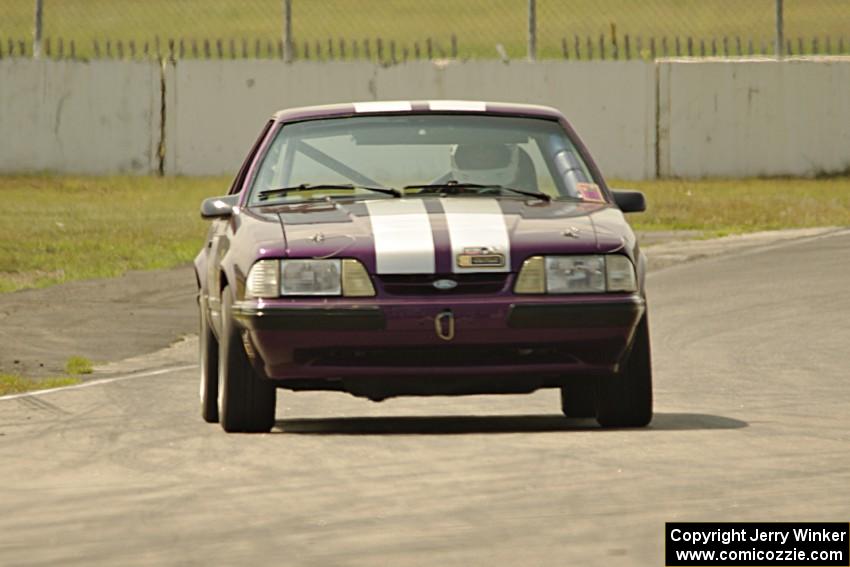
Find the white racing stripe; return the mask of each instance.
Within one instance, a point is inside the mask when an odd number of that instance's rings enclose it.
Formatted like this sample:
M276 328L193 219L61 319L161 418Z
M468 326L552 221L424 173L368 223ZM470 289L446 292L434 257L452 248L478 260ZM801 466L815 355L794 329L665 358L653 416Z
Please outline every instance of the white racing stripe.
M406 101L376 101L372 102L366 102L354 103L355 113L381 112L409 112L413 109L411 103Z
M475 101L453 100L437 100L429 102L429 108L433 111L471 111L482 112L486 111L486 104L483 102Z
M435 270L435 254L434 241L429 216L422 199L396 199L383 201L373 201L367 203L374 240L377 274L433 274Z
M0 396L0 401L17 399L19 398L40 396L63 391L80 389L133 379L145 377L150 377L173 372L177 372L197 368L198 364L193 364L164 368L152 371L131 374L89 381L74 385L9 395L4 396Z
M510 255L510 239L503 212L496 199L466 198L452 198L440 200L446 216L452 251L452 270L456 273L487 272L508 272L511 266ZM505 258L505 266L496 268L479 267L475 268L460 268L457 264L458 255L462 254L465 248L479 248L487 247L496 252L503 254Z

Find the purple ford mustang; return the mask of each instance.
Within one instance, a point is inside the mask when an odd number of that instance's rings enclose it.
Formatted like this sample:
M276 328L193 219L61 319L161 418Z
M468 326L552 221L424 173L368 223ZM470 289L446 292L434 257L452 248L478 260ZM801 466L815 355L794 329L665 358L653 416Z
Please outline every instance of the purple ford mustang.
M205 245L194 262L199 287L202 418L220 422L225 431L268 432L275 421L276 389L344 391L378 401L392 396L527 393L546 387L561 388L562 410L569 417L594 417L603 426L645 426L652 418L652 378L644 281L645 261L623 213L645 210L642 193L610 190L579 138L558 111L547 107L462 101L372 102L284 110L267 123L226 195L203 201L201 215L213 220Z

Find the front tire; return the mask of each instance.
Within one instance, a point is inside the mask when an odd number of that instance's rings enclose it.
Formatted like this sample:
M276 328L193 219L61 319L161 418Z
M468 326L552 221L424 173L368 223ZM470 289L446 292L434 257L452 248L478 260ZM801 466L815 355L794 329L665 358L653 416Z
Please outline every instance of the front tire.
M573 381L568 385L561 388L561 405L563 414L568 417L575 418L591 418L596 417L596 379L592 378L585 378Z
M200 402L202 418L209 423L217 423L219 419L217 393L218 395L219 353L219 347L218 342L208 322L206 310L203 305L199 304L200 318L199 343L200 387Z
M273 384L257 375L248 358L242 340L241 334L232 317L232 299L229 289L225 287L221 296L221 329L219 355L219 418L222 428L228 432L269 432L273 426L275 419L276 390Z
M630 352L621 370L616 376L598 382L597 397L597 420L603 427L644 427L651 421L653 413L652 378L650 340L647 316L644 315L637 327Z

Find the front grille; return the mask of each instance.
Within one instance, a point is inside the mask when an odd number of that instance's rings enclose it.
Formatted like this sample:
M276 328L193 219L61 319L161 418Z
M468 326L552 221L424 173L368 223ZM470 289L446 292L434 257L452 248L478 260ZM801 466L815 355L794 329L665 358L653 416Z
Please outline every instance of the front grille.
M487 273L434 275L381 275L377 278L384 292L389 295L412 296L430 296L468 294L488 294L501 292L507 284L508 274L500 271L500 273ZM443 279L456 281L457 286L451 289L443 290L434 287L434 282Z
M574 364L578 361L561 345L544 346L536 345L464 345L456 346L402 348L363 348L353 347L343 348L337 347L310 349L297 349L294 354L294 361L298 364L314 366L333 366L418 367L450 367L507 365L518 364Z

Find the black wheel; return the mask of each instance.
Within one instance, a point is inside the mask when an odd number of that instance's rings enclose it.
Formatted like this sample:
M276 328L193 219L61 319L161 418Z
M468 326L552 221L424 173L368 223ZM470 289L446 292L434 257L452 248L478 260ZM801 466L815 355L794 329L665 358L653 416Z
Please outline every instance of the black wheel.
M214 335L208 321L206 311L203 305L199 305L200 310L199 350L200 382L200 401L202 418L209 423L217 423L219 419L217 397L218 393L219 349L218 341Z
M590 378L588 379L579 379L572 382L567 386L561 387L561 403L562 411L566 417L583 418L596 417L596 389L597 385L595 379Z
M645 314L637 327L630 352L620 372L612 378L599 380L597 391L597 420L600 425L608 427L644 427L651 421L653 412L652 379L650 342L647 318Z
M219 420L223 429L228 432L268 432L273 427L275 418L276 390L273 384L258 376L247 357L240 333L232 318L232 298L229 291L226 287L221 295L221 329L219 351L219 389L218 400Z

